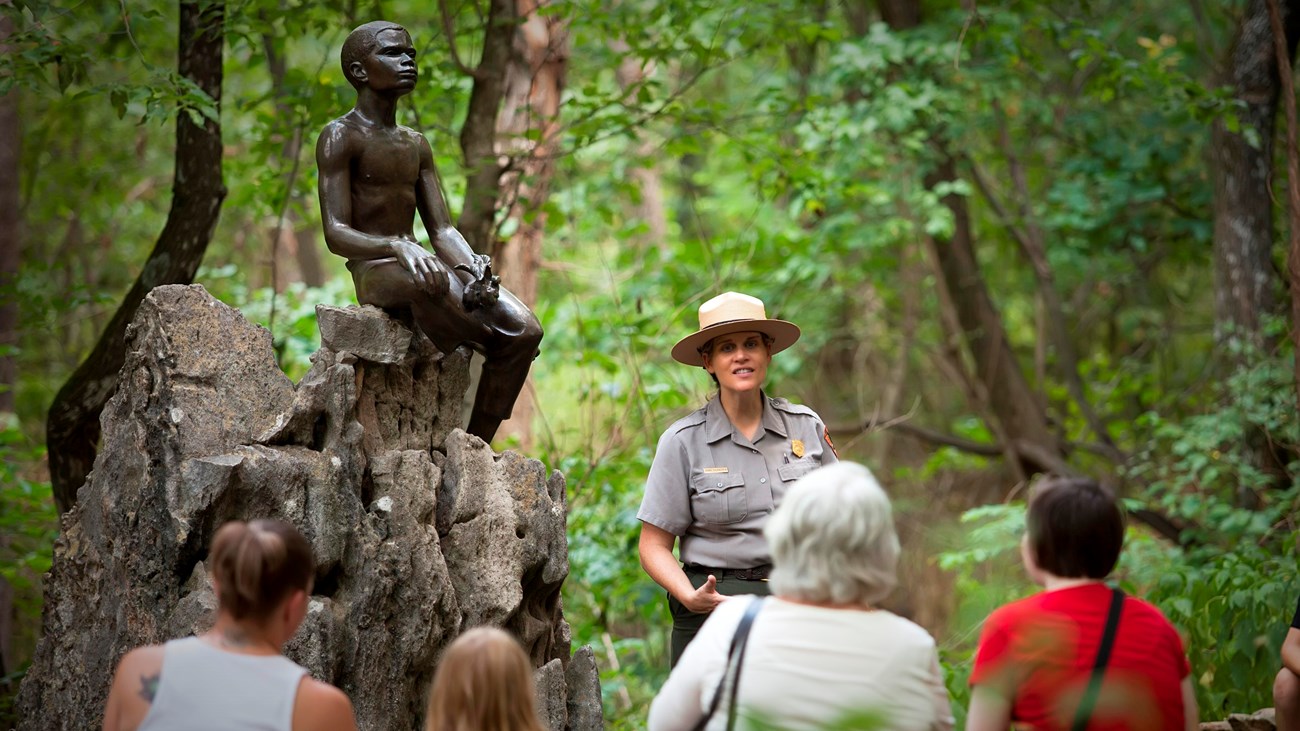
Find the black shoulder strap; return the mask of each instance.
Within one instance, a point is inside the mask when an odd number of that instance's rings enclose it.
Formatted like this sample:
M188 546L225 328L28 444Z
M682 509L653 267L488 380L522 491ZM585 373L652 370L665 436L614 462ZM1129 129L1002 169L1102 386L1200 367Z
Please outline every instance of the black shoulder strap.
M1072 731L1084 731L1092 713L1113 646L1125 596L1119 588L1113 588L1107 620L1088 686L1082 698L1072 725Z
M732 697L729 713L728 728L730 729L734 719L735 697L734 696L739 677L739 664L743 656L750 628L766 597L755 597L746 608L734 634L728 652L727 661L721 678L713 696L708 710L693 727L693 731L703 731L717 709L728 683L728 677L732 676ZM734 674L732 659L736 659Z
M734 648L737 654L735 666L732 676L727 725L727 731L732 731L735 725L738 690L741 671L747 646L748 634L754 619L767 597L757 597L747 608L746 612L737 631L737 638L733 640L733 646L738 638L739 646Z
M723 665L723 675L714 694L714 700L708 702L708 711L692 726L692 731L702 731L708 724L708 719L712 718L718 709L718 705L723 699L723 693L727 687L727 678L732 675L732 658L736 659L735 679L732 683L732 695L731 714L736 715L736 684L740 678L740 661L745 655L745 645L749 643L749 628L753 625L759 609L763 609L763 601L765 597L754 597L754 601L750 602L736 627L736 633L732 637L731 648L727 648L727 665ZM732 719L728 717L727 724L731 728ZM737 658L737 651L741 656Z

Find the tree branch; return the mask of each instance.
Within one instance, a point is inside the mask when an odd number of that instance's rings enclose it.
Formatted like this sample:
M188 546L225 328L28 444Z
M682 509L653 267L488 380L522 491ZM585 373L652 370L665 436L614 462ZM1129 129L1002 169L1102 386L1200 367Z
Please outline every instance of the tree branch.
M476 80L482 79L481 73L476 69L472 69L463 62L458 52L455 40L455 31L452 16L446 0L438 0L439 7L444 34L446 38L451 58L456 67L464 74Z
M977 186L1031 265L1038 287L1043 309L1048 321L1046 328L1054 342L1059 373L1085 421L1103 445L1114 452L1108 456L1115 462L1122 463L1125 457L1115 445L1105 422L1092 407L1078 370L1078 357L1070 337L1062 303L1046 254L1043 232L1033 220L1029 205L1029 194L1023 171L1011 145L1005 122L1001 126L1001 142L1013 182L1019 196L1020 220L1024 222L1024 227L1015 225L1014 219L999 199L976 163L967 157L967 162Z
M907 415L882 421L874 417L859 424L828 427L829 431L838 435L854 435L877 431L896 430L906 435L931 444L950 447L968 453L989 457L1005 456L1005 450L1000 444L973 440L949 434L910 423Z
M506 74L512 51L512 43L518 21L513 0L491 0L485 27L483 54L473 75L474 79L465 120L460 133L460 142L467 171L466 192L457 227L477 253L488 253L492 247L491 241L500 194L501 165L497 161L496 145L497 123L506 82Z
M855 434L892 429L927 443L954 448L967 453L987 457L1005 456L1012 451L1021 459L1038 466L1042 472L1071 477L1085 476L1053 451L1026 440L1017 440L1010 451L999 444L968 439L908 423L909 414L882 421L874 417L859 425L841 425L830 429L837 434ZM1194 546L1197 542L1183 533L1194 526L1150 508L1129 509L1128 514L1171 542L1184 547ZM1071 445L1095 449L1097 445Z

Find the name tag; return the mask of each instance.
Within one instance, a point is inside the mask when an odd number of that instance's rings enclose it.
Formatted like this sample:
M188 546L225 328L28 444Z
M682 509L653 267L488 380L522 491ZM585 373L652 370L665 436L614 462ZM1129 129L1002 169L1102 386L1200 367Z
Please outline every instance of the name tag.
M703 468L703 474L715 474L728 473L729 469L726 467L707 467Z

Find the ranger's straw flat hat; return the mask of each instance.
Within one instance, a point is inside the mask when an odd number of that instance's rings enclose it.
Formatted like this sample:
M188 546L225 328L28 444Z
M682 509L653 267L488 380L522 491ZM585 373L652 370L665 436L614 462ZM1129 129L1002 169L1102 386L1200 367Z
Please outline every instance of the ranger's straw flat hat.
M793 345L800 336L800 329L791 322L767 318L763 302L755 297L735 292L726 292L707 301L698 308L699 330L679 341L671 350L672 358L681 363L693 366L703 366L703 356L698 350L709 341L717 337L737 332L754 331L765 334L772 338L771 353L777 353Z

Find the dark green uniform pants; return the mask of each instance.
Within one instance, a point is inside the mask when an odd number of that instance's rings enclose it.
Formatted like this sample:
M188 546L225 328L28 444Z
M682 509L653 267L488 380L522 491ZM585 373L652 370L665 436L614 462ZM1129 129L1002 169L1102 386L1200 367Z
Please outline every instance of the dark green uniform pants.
M668 601L673 621L671 640L671 650L670 667L675 667L684 650L710 615L706 613L693 613L669 594ZM759 580L747 580L718 576L716 587L720 594L731 596L748 594L762 596L770 595L769 582ZM706 582L709 572L687 567L683 569L694 587L698 588Z

